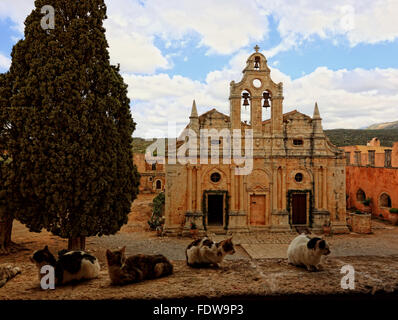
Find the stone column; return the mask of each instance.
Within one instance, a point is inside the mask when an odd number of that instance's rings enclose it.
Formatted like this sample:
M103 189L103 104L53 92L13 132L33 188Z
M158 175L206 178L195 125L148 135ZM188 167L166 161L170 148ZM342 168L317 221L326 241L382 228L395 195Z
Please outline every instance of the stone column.
M277 212L277 199L278 195L277 188L278 190L277 175L277 170L273 169L272 173L273 179L272 177L273 182L272 193L271 192L272 197L272 201L271 203L272 205L271 212Z
M230 182L231 180L230 187L231 196L230 199L230 210L231 212L235 212L236 210L236 204L235 185L235 170L234 166L231 166L230 171Z
M187 189L186 187L187 193L187 212L191 213L192 211L192 168L189 164L187 167Z
M196 204L197 202L196 211L199 212L197 213L202 212L201 204L202 196L201 187L200 166L196 166Z
M320 168L314 168L314 186L315 184L314 191L314 200L315 200L314 204L315 208L319 209L320 207L320 195L321 197L320 188L320 177L319 177L321 170Z
M285 171L283 167L282 170L282 210L286 212L287 204L287 189Z
M327 168L323 168L322 173L322 181L323 185L322 192L322 209L327 210Z

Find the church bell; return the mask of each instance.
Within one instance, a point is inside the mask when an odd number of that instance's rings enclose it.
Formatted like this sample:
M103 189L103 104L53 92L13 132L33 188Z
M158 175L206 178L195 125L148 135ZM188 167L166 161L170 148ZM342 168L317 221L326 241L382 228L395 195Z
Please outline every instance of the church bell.
M249 100L248 102L249 97L249 93L245 92L242 94L242 98L244 99L243 104L243 106L247 107L249 104Z
M266 109L270 107L269 101L270 97L270 94L268 92L264 92L263 95L264 101L263 108L267 108Z

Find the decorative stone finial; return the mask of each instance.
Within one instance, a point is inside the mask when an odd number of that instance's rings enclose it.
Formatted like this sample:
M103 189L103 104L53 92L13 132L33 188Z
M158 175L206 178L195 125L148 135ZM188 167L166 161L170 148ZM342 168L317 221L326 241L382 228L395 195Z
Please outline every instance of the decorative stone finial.
M258 51L259 53L260 48L257 44L254 48L257 54Z
M197 108L196 106L196 102L197 101L193 100L192 111L191 109L191 114L190 118L197 118L198 116Z
M321 119L319 110L317 102L316 101L313 115L313 119Z

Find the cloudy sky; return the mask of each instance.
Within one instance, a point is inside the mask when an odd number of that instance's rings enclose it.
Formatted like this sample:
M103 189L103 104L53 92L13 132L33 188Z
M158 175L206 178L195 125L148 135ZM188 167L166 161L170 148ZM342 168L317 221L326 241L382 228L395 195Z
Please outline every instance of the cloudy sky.
M301 112L312 115L314 103L318 103L325 128L361 128L374 123L398 120L398 0L339 0L329 1L307 0L106 0L108 7L108 19L105 23L112 63L120 63L124 79L128 83L133 116L138 125L134 136L146 137L163 136L167 131L168 124L176 123L179 129L187 123L193 98L197 103L200 114L214 107L228 115L229 109L229 84L231 80L240 81L247 57L254 51L253 47L257 44L261 47L260 51L267 57L273 80L284 82L284 112L296 109ZM23 36L23 22L34 6L34 0L0 0L0 73L9 69L11 48Z

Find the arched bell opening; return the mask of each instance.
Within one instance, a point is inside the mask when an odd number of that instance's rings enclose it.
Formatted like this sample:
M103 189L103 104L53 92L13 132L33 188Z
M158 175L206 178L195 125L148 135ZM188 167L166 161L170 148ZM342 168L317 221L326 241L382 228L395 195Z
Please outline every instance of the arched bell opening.
M260 56L255 56L254 59L254 64L253 69L256 70L260 70L261 64L261 60Z
M247 90L243 90L241 96L241 121L247 124L250 124L251 122L251 116L250 112L251 108L251 96L249 91Z
M262 97L263 97L261 102L262 106L262 121L267 120L271 118L271 112L270 114L271 108L271 97L272 99L271 92L267 90L263 92Z

